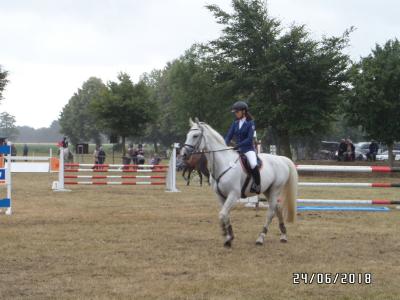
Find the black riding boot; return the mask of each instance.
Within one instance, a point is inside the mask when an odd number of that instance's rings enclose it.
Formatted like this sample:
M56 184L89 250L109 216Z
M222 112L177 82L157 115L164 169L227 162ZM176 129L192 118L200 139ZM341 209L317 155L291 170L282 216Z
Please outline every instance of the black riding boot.
M259 168L257 165L255 168L251 170L251 172L253 179L253 183L250 189L250 192L258 194L260 194L260 175Z

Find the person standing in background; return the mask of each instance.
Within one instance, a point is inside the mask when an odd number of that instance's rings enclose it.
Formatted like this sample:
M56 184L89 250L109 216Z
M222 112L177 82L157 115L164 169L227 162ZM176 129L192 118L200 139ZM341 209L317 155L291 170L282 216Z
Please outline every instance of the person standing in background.
M28 156L29 149L28 148L27 144L24 144L23 151L23 156ZM26 162L28 161L26 160L25 160Z
M141 144L138 145L137 163L138 164L144 164L145 162L145 158L144 154L143 145Z
M378 143L374 140L373 139L369 146L369 153L367 155L368 160L375 161L376 161L376 156L378 152L379 148L379 147Z
M24 144L23 151L23 156L28 156L29 149L27 145L28 144Z
M344 156L347 150L347 145L345 139L342 139L339 145L338 152L338 161L344 161L345 159L345 157Z
M128 150L127 153L127 160L125 164L131 164L131 161L134 165L135 164L134 160L135 154L135 150L133 146L133 144L129 144Z
M346 160L349 161L355 161L355 147L350 138L347 138L346 141L347 147L346 156Z
M104 164L106 158L106 154L105 151L104 151L102 146L99 147L98 158L98 162L100 165Z
M94 169L96 169L98 164L99 164L99 147L100 146L96 145L95 150L93 154L94 160L94 165L95 163Z
M17 156L17 149L16 147L13 143L9 142L11 147L11 156Z

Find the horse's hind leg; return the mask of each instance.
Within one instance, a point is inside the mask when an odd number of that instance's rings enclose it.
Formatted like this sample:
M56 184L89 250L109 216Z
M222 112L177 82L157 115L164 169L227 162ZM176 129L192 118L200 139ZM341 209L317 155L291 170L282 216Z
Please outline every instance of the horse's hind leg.
M265 237L268 231L268 229L276 212L277 205L277 201L279 196L279 193L278 193L273 190L269 190L269 195L265 194L266 197L269 198L269 206L266 217L266 221L261 232L258 237L256 241L256 245L263 245L265 240Z
M276 212L279 222L279 228L281 232L280 240L282 243L286 243L287 241L287 237L286 233L287 233L286 227L284 223L284 220L281 206L278 203Z
M200 181L200 186L202 186L202 175L200 171L197 171L199 175Z

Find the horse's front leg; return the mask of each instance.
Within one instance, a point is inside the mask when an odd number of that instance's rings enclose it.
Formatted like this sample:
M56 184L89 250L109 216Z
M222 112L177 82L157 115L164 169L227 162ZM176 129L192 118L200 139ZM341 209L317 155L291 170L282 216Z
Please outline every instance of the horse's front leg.
M232 194L231 193L223 204L221 209L219 215L220 222L223 234L225 237L224 246L228 248L232 247L232 242L234 238L233 229L231 224L230 223L230 211L236 202L238 198L237 197L239 196Z
M186 181L187 181L187 177L186 179L185 175L187 171L187 168L184 168L182 174L183 179Z
M190 184L190 181L192 170L193 169L189 169L188 171L187 182L187 186L191 185Z

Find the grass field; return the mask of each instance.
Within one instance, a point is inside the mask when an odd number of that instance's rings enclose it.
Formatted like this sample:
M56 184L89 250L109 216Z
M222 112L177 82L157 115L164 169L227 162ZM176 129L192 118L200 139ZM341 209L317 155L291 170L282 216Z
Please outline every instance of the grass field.
M305 212L299 214L297 223L288 225L288 244L279 243L279 230L275 219L263 247L255 247L255 241L264 221L265 211L258 212L238 206L232 211L232 222L236 236L232 250L223 248L218 219L218 205L209 187L199 187L195 182L189 188L179 181L180 193L165 193L162 187L112 186L108 187L74 186L71 193L53 193L50 188L52 180L56 180L56 174L13 174L14 216L0 215L0 298L53 299L134 299L138 298L181 299L400 299L400 241L399 237L400 211L383 213L331 212ZM294 272L372 272L372 285L344 285L292 284ZM339 189L305 188L300 190L300 197L349 199L354 198L400 198L397 189ZM335 181L372 181L372 178L335 178ZM300 178L314 181L333 180L327 176L320 178ZM399 181L387 176L376 181Z

